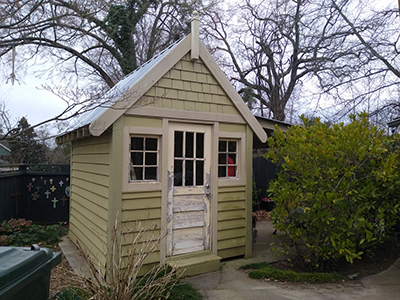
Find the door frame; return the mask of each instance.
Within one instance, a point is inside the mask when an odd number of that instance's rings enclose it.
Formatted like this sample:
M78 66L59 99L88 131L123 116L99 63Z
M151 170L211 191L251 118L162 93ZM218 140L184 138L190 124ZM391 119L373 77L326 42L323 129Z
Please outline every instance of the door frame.
M170 123L182 123L203 125L207 125L211 126L211 158L210 178L211 186L210 213L211 211L210 219L210 250L204 250L217 256L217 227L218 207L217 203L218 195L218 178L217 174L218 168L217 161L219 130L219 122L209 122L205 121L200 122L186 119L170 119L164 118L163 121L163 135L162 133L163 141L161 147L162 152L161 157L161 169L160 178L163 183L162 186L161 213L161 232L165 235L160 246L160 261L164 263L167 258L167 240L166 236L167 224L167 208L169 180L171 180L168 175L168 159L169 147L168 142L172 137L169 136L169 127Z

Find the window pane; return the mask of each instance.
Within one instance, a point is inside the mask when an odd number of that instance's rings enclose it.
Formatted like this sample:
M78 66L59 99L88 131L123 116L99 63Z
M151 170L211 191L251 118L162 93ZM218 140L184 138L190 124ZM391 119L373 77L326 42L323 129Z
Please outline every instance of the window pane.
M202 186L204 183L204 161L196 161L196 185L198 186Z
M145 170L145 180L157 180L157 167L146 167Z
M236 164L236 154L234 154L230 153L228 156L228 164Z
M204 158L204 133L196 133L196 158Z
M229 141L228 144L228 152L236 152L237 150L236 146L237 142L235 141Z
M221 155L221 152L218 156L218 164L227 164L227 155L223 153Z
M189 158L193 158L194 152L194 133L190 132L186 132L186 146L185 157Z
M227 141L219 141L219 152L225 152L227 151L226 142Z
M181 160L174 160L174 186L181 186L183 185L182 180L182 165L183 161Z
M193 186L193 165L194 167L193 161L187 160L185 162L185 181L184 185L187 186Z
M143 180L143 168L141 167L133 167L131 171L131 176L132 180Z
M136 137L132 137L131 140L131 150L144 150L143 143L144 138Z
M143 153L141 152L132 152L131 155L132 165L143 165Z
M218 177L226 177L226 167L224 166L219 166L218 169Z
M238 177L238 141L234 140L219 140L218 166L218 176L227 178L234 177Z
M183 157L183 132L179 131L175 131L174 149L174 157Z
M157 151L158 149L157 144L158 140L155 138L146 138L146 145L145 150L150 151Z
M228 177L236 177L236 166L228 166Z
M146 153L145 156L145 165L154 165L152 166L157 165L157 153Z

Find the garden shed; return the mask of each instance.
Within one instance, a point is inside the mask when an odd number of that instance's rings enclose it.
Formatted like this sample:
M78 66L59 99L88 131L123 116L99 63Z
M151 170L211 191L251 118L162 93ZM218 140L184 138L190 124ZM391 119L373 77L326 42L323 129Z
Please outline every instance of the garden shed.
M199 39L198 20L195 13L192 23L192 32L184 38L162 52L119 82L105 97L109 105L96 108L81 117L75 129L57 138L57 144L72 142L71 164L70 237L73 242L78 242L94 258L102 258L110 240L110 233L117 214L121 223L128 226L138 220L157 223L159 232L166 231L167 235L159 250L147 258L148 266L168 258L186 269L186 276L219 269L220 259L239 256L252 257L252 159L253 137L262 143L266 142L267 134Z

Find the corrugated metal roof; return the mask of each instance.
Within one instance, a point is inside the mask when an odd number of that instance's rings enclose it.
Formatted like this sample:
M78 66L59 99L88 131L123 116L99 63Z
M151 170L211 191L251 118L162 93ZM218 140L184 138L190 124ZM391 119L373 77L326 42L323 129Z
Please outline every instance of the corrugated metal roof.
M76 122L69 131L73 131L74 130L90 124L98 118L128 90L139 80L154 67L176 46L183 40L181 39L176 42L168 47L131 73L126 76L120 81L101 98L96 104L89 108L78 118Z

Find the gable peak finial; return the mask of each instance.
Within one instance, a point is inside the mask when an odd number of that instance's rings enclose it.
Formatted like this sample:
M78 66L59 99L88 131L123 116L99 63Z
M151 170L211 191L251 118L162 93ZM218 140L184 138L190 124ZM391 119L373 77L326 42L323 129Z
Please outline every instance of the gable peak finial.
M197 11L193 11L193 17L191 23L191 36L192 34L191 41L191 60L194 61L198 60L199 58L199 24L198 13Z

